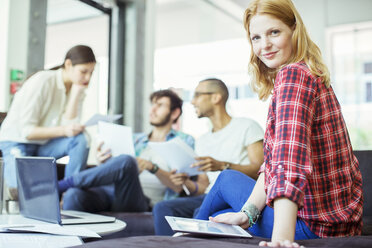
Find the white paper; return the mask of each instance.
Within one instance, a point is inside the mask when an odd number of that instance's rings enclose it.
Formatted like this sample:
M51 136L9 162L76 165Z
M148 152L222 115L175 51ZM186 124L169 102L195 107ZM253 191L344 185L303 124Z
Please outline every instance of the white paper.
M172 169L176 169L178 173L185 173L191 176L197 175L203 173L202 171L198 171L198 167L191 168L190 166L197 161L195 159L197 156L191 147L189 146L182 140L178 136L169 141L163 142L149 142L148 145L162 157Z
M0 247L25 248L23 247L32 248L41 248L39 247L48 248L53 248L68 247L75 246L83 244L82 240L76 236L64 236L44 234L22 233L23 234L5 233L0 233Z
M104 142L102 150L111 149L112 156L117 156L123 154L127 154L135 157L135 153L133 141L133 136L131 127L104 122L99 121L98 124L98 132L100 139Z
M81 227L67 226L61 226L57 224L43 224L25 225L20 224L12 225L7 224L5 225L0 225L0 232L33 232L50 234L59 235L64 235L84 237L100 238L101 236L94 232L86 228Z
M107 115L95 114L87 121L86 121L84 125L86 126L90 126L98 124L99 121L108 122L113 122L121 118L122 116L121 114L113 115Z

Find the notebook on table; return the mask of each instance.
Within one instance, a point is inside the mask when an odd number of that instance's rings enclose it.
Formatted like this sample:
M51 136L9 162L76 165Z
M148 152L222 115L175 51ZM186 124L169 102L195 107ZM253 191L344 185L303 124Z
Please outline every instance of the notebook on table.
M107 223L115 221L115 217L106 216L77 211L63 210L61 212L57 184L56 162L55 158L49 157L17 157L16 162L18 189L20 212L22 216L52 223L63 224L70 224Z

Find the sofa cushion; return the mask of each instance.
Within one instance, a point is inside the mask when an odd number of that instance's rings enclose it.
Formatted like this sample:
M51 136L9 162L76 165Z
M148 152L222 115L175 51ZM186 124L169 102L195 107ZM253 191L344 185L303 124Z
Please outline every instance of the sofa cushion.
M103 237L103 239L109 239L125 237L136 236L140 236L153 235L155 234L154 230L153 217L151 212L134 213L120 212L101 212L100 214L111 216L113 216L120 220L124 221L127 225L125 229L119 232L109 235Z
M258 243L262 240L268 240L255 237L251 239L243 238L220 238L212 237L214 238L182 237L152 236L148 236L144 237L133 237L116 239L99 241L88 243L78 247L98 248L125 247L133 247L152 248L154 247L171 248L175 247L180 248L195 248L199 247L226 248L226 247L233 248L249 248L258 247ZM298 241L299 244L308 248L315 247L313 248L326 247L351 247L355 248L360 247L371 247L372 241L372 236L357 236L353 237L331 238Z

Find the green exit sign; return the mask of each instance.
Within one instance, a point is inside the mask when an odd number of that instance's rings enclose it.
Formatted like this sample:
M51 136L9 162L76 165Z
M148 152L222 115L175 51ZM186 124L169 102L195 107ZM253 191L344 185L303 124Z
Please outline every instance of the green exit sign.
M24 72L20 70L15 69L11 69L10 74L10 80L13 81L19 81L23 80L24 76Z

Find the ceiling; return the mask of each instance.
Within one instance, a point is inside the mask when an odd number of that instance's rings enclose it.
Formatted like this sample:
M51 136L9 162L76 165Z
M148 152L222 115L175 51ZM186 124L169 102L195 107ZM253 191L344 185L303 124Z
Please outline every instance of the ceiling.
M95 17L103 14L102 12L80 1L74 0L48 0L47 13L47 24L53 24L62 23L85 19Z
M216 41L221 40L245 38L245 34L242 22L243 13L250 0L155 0L153 20L155 33L155 48L171 47L189 44L196 44ZM47 24L52 25L65 23L92 18L104 15L101 11L94 8L78 0L48 0ZM94 0L98 3L110 6L114 0Z
M53 24L67 22L84 19L95 17L103 14L102 12L80 1L76 0L48 0L47 24ZM241 18L241 14L247 5L249 0L177 0L155 0L157 8L165 8L171 6L173 8L178 6L181 9L184 4L191 3L195 7L208 5L212 8L219 11L227 16L240 22ZM114 4L115 0L93 0L105 7L109 7Z

